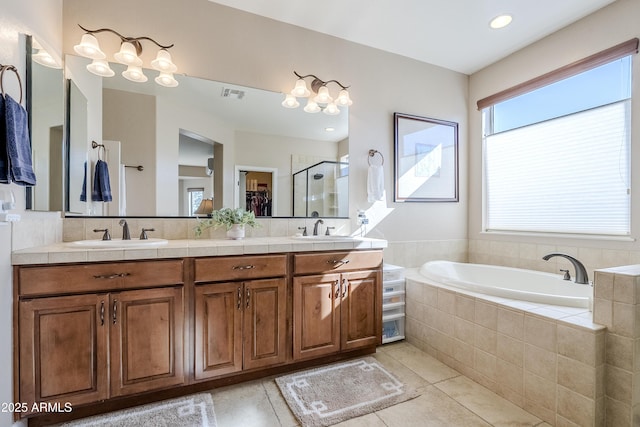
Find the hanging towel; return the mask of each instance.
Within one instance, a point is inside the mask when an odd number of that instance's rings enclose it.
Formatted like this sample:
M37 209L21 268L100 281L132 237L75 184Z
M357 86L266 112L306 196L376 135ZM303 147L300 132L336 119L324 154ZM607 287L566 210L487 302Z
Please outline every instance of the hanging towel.
M7 148L5 110L4 103L5 105L4 97L0 95L0 183L6 184L10 183L10 169L7 152L8 153Z
M367 189L368 197L368 202L373 202L383 200L385 196L383 165L370 165L368 169Z
M82 187L80 198L80 201L86 202L87 201L86 196L87 176L87 163L85 160L84 165L84 174L83 178Z
M109 173L107 163L101 160L98 160L95 166L94 182L92 192L92 201L112 202L112 196L110 184Z
M33 171L32 164L31 146L29 138L28 123L28 116L26 111L21 105L8 95L6 95L4 100L5 106L6 142L10 173L10 177L16 184L26 186L32 186L36 184L36 177Z
M119 193L119 216L126 216L126 175L125 173L126 169L124 164L120 164L120 170Z

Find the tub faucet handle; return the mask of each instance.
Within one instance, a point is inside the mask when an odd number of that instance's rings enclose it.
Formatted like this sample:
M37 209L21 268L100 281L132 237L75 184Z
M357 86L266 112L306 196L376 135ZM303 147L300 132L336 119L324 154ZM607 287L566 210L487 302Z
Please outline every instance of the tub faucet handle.
M571 281L571 277L570 275L569 270L565 269L560 269L559 271L563 272L564 274L563 280Z

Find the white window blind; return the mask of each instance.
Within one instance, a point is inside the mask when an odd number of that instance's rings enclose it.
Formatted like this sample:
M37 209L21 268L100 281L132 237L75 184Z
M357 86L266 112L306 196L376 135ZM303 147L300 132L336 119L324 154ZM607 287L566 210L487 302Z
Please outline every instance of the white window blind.
M583 234L630 235L630 101L626 100L485 137L485 226L486 230L574 233Z

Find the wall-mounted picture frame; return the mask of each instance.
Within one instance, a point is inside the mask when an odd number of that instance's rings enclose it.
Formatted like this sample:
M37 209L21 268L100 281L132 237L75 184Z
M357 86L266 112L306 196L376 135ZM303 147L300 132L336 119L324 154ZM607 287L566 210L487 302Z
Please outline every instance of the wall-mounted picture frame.
M394 166L395 182L394 202L459 202L458 169L458 123L454 122L400 113L395 112L394 119L395 160Z

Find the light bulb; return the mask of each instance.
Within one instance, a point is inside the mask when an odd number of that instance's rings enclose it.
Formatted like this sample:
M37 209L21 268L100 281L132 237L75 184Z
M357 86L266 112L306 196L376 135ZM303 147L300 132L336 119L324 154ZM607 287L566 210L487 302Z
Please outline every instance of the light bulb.
M106 55L100 48L97 39L91 34L83 34L80 44L74 46L74 51L78 54L84 57L92 59L105 59Z
M142 64L142 60L138 57L137 52L135 47L132 43L128 42L123 42L121 45L120 51L113 56L119 63L127 65L131 65L140 67Z
M87 70L96 75L103 77L111 77L115 75L115 73L110 67L107 61L99 59L94 59L92 63L86 66Z
M336 104L332 102L328 104L323 111L325 114L330 115L337 115L341 112L340 111L336 105Z
M122 74L122 76L131 81L136 82L145 82L149 79L144 74L139 66L129 65L127 69Z
M286 108L296 108L301 104L297 101L296 97L290 94L287 94L281 105Z
M325 86L321 86L318 91L318 95L314 98L314 101L318 104L327 104L332 103L333 99L329 94L328 88Z
M307 97L310 95L310 91L308 89L304 80L302 79L298 79L300 80L297 80L294 88L291 92L291 94L295 97Z
M321 109L317 103L310 98L309 98L305 107L304 106L304 111L308 113L316 113L321 111Z
M339 93L339 94L336 100L336 104L340 106L348 106L352 105L353 101L350 98L349 93L346 89L342 89Z

